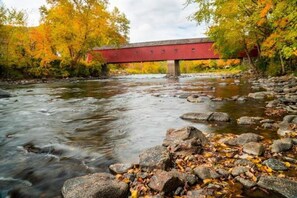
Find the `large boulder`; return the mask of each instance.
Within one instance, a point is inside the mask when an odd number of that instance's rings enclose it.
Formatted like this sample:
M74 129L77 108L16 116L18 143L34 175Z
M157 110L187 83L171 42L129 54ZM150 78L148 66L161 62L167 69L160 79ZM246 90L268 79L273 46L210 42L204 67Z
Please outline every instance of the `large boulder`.
M0 98L6 98L11 97L11 94L5 91L0 89Z
M164 146L168 147L171 152L173 152L181 154L192 154L199 153L202 149L202 145L206 145L208 141L204 134L199 130L194 127L190 126L189 127L185 127L180 129L174 130L176 129L169 129L166 134L166 136L163 142L163 146Z
M282 139L274 140L272 145L271 146L271 151L275 153L286 151L291 149L293 145L292 140L289 138L284 138Z
M73 178L65 181L62 189L62 193L64 198L87 198L85 197L94 198L112 197L117 198L124 198L128 197L129 189L127 184L123 182L117 181L113 175L106 173L95 173L97 174L88 175L80 177Z
M245 133L243 134L242 134L235 138L227 140L225 143L229 145L235 146L236 145L241 145L251 142L258 142L263 139L263 137L259 135L252 133Z
M159 169L166 170L171 166L171 155L167 149L166 147L160 146L157 146L150 148L143 151L139 156L139 164L142 169L147 170Z
M157 170L155 174L152 176L148 185L151 188L156 191L160 192L164 192L165 194L169 194L175 191L179 186L183 186L184 185L182 181L174 174L161 170Z
M214 112L200 113L190 112L192 113L188 113L181 115L183 116L179 117L185 120L189 120L204 121L211 121L224 122L228 122L230 121L230 117L227 113L221 112Z
M266 189L275 191L283 195L288 198L296 198L297 196L297 182L287 179L277 177L269 176L261 176L258 183L257 182L258 186L259 186Z

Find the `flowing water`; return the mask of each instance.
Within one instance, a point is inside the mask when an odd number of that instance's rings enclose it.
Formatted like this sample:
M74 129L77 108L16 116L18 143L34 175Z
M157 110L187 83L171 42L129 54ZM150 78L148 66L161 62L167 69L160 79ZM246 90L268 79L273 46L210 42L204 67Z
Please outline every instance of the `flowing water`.
M248 101L244 103L232 101L221 101L215 102L208 100L201 103L191 103L186 101L185 97L190 94L202 93L216 97L229 98L236 95L245 96L251 91L249 83L243 79L234 83L234 79L224 79L218 76L184 76L176 80L167 79L160 75L135 75L102 80L56 82L47 84L17 85L4 85L0 87L13 94L11 98L0 99L0 197L5 197L9 189L18 185L26 193L31 196L39 196L41 191L45 197L60 196L60 190L65 180L69 178L95 172L106 171L109 164L117 162L138 162L138 155L143 149L161 144L167 129L192 125L204 132L229 133L255 132L274 139L274 134L268 131L254 131L250 128L238 127L234 120L243 115L262 116L264 111L264 102ZM213 123L192 123L178 118L183 114L189 112L207 112L209 111L221 111L229 113L233 120L231 123L218 126Z

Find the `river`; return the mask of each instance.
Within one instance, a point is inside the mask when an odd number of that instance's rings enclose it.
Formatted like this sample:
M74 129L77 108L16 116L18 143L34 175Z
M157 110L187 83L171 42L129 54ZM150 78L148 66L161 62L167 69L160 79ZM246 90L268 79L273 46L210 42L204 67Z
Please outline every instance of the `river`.
M19 185L28 196L39 196L41 191L44 197L60 196L60 190L65 180L69 178L94 172L107 171L108 165L117 162L132 162L137 163L139 153L146 148L161 144L168 128L180 128L184 126L191 125L206 133L235 133L254 132L259 133L267 137L274 138L269 131L254 130L248 127L237 127L235 119L245 115L264 116L264 106L263 102L248 101L244 103L226 100L214 102L210 100L200 103L190 103L185 99L186 95L201 93L216 97L229 98L236 95L245 96L251 91L251 87L247 80L243 79L223 78L219 76L199 75L186 75L176 80L167 79L160 75L133 75L101 80L65 81L41 84L21 85L1 85L0 87L14 95L10 98L0 99L0 187L1 197L5 197L8 191L14 186ZM229 113L233 120L230 124L218 125L214 123L192 123L179 118L182 114L190 112L206 112L208 111L221 111Z

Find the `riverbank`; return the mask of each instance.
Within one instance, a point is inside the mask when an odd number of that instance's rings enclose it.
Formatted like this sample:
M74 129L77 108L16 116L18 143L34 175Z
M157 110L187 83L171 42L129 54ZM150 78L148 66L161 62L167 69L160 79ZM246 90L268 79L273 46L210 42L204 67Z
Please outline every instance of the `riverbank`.
M78 193L83 197L98 195L105 197L126 197L131 196L132 198L144 196L155 197L225 197L287 197L292 198L297 196L297 134L296 127L297 121L296 110L297 97L296 93L297 87L296 77L286 77L252 80L253 89L258 91L250 94L246 97L235 97L231 99L243 102L247 100L259 100L268 99L265 112L266 117L253 117L243 116L237 120L238 127L246 125L257 128L271 128L271 133L275 133L279 136L274 141L254 133L247 133L236 135L230 133L220 134L205 134L192 126L179 129L168 129L163 144L146 150L140 153L139 164L114 164L109 167L114 176L107 174L97 174L71 179L65 182L62 191L63 197L77 197ZM196 121L201 121L218 124L231 121L229 115L219 112L206 113L192 112L181 116L181 118ZM205 94L186 97L189 102L200 103ZM225 97L219 100L226 100ZM219 99L209 98L215 100Z

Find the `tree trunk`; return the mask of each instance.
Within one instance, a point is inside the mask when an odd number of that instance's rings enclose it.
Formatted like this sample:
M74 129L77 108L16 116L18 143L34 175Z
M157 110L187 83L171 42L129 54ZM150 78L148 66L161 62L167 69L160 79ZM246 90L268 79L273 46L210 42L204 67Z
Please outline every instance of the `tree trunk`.
M285 67L284 63L283 58L280 53L279 55L281 63L282 74L285 74Z
M255 72L258 73L255 65L252 59L251 58L249 53L246 47L245 48L245 52L246 54L250 65Z

